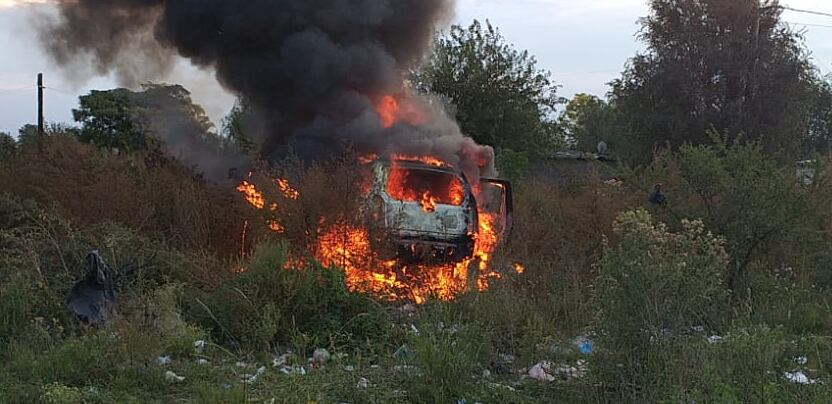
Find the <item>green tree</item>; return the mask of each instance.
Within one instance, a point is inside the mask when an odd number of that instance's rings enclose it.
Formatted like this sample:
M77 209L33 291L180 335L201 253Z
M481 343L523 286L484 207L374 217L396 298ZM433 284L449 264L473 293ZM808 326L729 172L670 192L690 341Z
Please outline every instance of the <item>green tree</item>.
M606 102L598 97L586 94L577 94L567 105L560 118L560 125L571 146L581 151L595 151L598 144L602 141L606 143L612 152L619 147L622 142L616 125L616 114L614 109Z
M793 165L783 166L765 152L758 142L748 143L741 140L730 141L718 135L712 135L712 145L702 146L684 145L677 152L665 151L658 154L653 164L647 168L639 182L644 190L659 182L663 183L668 202L665 219L672 223L680 217L701 218L710 229L726 238L726 248L732 258L725 279L732 290L742 292L754 268L769 272L773 264L796 267L814 252L802 251L811 246L814 238L822 233L816 226L825 222L821 215L826 211L827 197L816 184L808 187L799 181Z
M526 51L519 51L505 41L500 32L487 21L484 26L477 20L468 27L454 26L447 35L437 39L432 57L413 77L413 85L421 91L446 97L456 107L456 116L463 132L472 137L479 143L493 146L498 149L507 149L530 152L536 154L545 153L561 140L556 121L556 106L561 102L556 93L557 87L552 81L549 73L538 68L535 58Z
M649 160L656 145L709 144L708 129L714 129L722 133L741 134L746 139L760 139L766 151L780 153L783 157L792 158L798 153L806 136L813 99L812 94L814 70L807 57L802 38L781 21L781 10L776 0L651 0L651 15L642 20L641 39L647 43L647 52L633 58L620 78L612 83L611 103L619 112L630 148L629 157L634 160L644 162Z
M31 124L26 124L18 130L18 138L17 142L19 147L24 148L22 147L36 146L37 143L38 129L37 125Z
M222 148L224 142L213 130L213 125L202 107L193 102L189 92L181 85L143 84L143 91L135 92L125 89L117 89L105 91L93 91L88 95L80 97L80 108L73 111L75 120L82 124L79 134L80 140L101 147L130 151L146 149L151 143L159 143L169 149L196 147L200 145L209 145L214 148Z
M0 132L0 161L6 161L10 158L16 153L17 145L15 139L9 134L4 132Z
M808 136L806 140L805 149L806 154L817 153L827 153L832 151L832 82L830 77L826 77L816 81L815 89L814 104L810 118Z
M255 155L259 150L258 140L255 135L262 132L262 128L257 127L260 120L256 118L252 105L243 99L239 99L227 116L222 120L222 134L248 155Z
M73 110L74 119L82 125L79 134L79 140L103 148L131 151L146 149L148 142L148 130L144 127L144 122L133 107L131 101L132 91L125 89L114 89L116 90L101 91L93 90L90 94L80 97L80 108Z

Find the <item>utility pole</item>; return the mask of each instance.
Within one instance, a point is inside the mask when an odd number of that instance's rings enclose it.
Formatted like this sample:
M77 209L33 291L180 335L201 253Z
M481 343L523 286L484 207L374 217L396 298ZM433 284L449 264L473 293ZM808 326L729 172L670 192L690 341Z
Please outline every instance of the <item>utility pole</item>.
M39 73L37 78L38 94L38 127L37 140L38 146L40 151L43 151L44 138L45 134L44 129L44 116L43 112L44 102L44 96L43 92L44 88L43 83L43 74Z

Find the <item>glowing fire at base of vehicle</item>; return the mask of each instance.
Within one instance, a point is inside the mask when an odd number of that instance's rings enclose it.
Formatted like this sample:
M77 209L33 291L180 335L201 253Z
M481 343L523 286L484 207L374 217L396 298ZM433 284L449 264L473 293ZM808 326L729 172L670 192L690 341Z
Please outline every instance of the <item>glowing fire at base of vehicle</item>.
M489 263L499 242L494 215L483 212L479 214L479 231L475 236L474 257L454 263L428 264L409 264L396 259L383 261L372 245L368 228L343 223L321 224L315 244L309 248L311 256L325 266L341 269L344 273L349 290L371 294L380 298L397 301L409 300L421 305L429 299L450 300L474 286L479 292L488 289L490 280L501 278L499 274L489 269ZM265 198L255 185L246 181L237 188L253 208L260 210L266 206ZM297 199L299 195L285 180L276 180L277 187L287 199ZM301 259L290 259L284 266L284 270L303 267L306 263ZM275 220L270 220L265 225L274 232L282 233L286 230ZM249 226L246 221L243 238ZM474 274L478 279L469 279Z
M489 271L489 261L497 244L496 234L491 231L494 227L494 216L483 213L480 217L480 226L481 232L476 239L475 248L475 257L455 263L435 264L406 264L397 260L382 261L371 248L369 232L364 228L340 224L332 226L319 237L314 255L323 265L341 268L345 273L349 290L368 293L393 300L411 300L419 304L423 303L429 298L444 300L451 300L474 284L479 292L489 288L489 279L501 277L498 273ZM470 265L477 265L477 272L469 271ZM476 273L477 280L468 280L471 273Z

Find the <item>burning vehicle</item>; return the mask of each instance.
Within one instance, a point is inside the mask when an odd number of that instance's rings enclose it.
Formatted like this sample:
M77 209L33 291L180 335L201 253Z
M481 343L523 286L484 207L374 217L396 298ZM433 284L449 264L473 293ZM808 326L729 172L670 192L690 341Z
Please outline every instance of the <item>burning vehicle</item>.
M497 218L499 238L510 229L512 209L511 183L504 180L484 178L477 184L471 184L463 173L437 160L394 157L387 161L379 160L372 164L372 184L367 196L367 206L376 227L381 227L395 245L398 258L410 262L459 262L474 257L477 237L480 231L480 214Z
M126 87L170 73L182 57L198 68L215 72L219 85L241 100L242 116L250 118L250 125L243 125L246 151L229 141L220 154L197 146L182 134L175 122L158 122L158 139L167 152L206 173L206 178L221 184L229 172L257 170L251 155L268 164L278 163L291 154L304 162L322 161L345 154L345 148L360 155L373 155L365 201L344 211L306 209L327 201L311 200L317 189L304 187L304 178L280 173L285 179L260 174L234 178L237 188L257 213L243 223L240 254L244 258L259 233L288 240L294 248L286 269L302 268L310 259L344 272L349 289L397 300L409 299L418 303L432 297L449 301L470 288L487 289L490 280L501 276L490 264L494 252L511 227L511 185L489 177L497 176L494 149L465 135L441 98L413 92L408 77L430 51L435 34L453 19L454 0L408 0L344 2L300 0L267 0L194 2L181 0L123 0L115 2L77 0L56 2L59 12L39 29L44 47L55 62L67 69L94 65L98 73L114 74ZM394 245L389 250L378 242Z

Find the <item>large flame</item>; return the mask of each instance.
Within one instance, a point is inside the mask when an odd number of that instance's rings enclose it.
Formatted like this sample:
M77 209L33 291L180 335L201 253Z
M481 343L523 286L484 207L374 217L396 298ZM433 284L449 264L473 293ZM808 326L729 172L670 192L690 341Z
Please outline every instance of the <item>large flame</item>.
M458 262L431 264L413 264L398 258L385 260L371 241L371 231L366 227L341 221L331 222L325 218L320 221L308 253L325 266L338 268L344 271L348 289L358 291L393 300L409 300L420 304L431 298L450 300L467 290L474 288L481 291L487 289L491 279L501 277L489 265L499 241L498 216L480 209L478 228L473 236L475 245L473 256ZM391 165L386 192L395 199L408 202L417 202L426 213L435 212L439 204L460 206L465 202L466 192L463 183L454 176L452 181L434 186L427 181L428 185L414 186L408 182L409 171L404 163L417 163L438 168L453 168L448 163L434 156L416 156L395 153L390 157ZM426 116L419 105L410 101L407 97L384 96L377 99L375 107L382 128L389 128L401 123L415 125L423 124ZM266 205L265 196L251 183L245 180L237 189L255 209L262 210ZM301 194L284 179L277 179L273 182L286 200L297 200ZM273 231L281 233L286 229L276 220L269 220L266 225ZM379 155L369 154L358 158L361 164L369 164L378 159ZM303 260L291 259L284 268L303 267ZM365 195L369 192L370 180L366 179L360 185ZM480 200L480 188L475 186L473 190L476 199ZM272 202L269 210L278 211L280 206ZM523 271L522 266L514 266L518 274Z
M433 186L427 187L414 185L411 181L412 172L398 163L402 161L418 161L424 164L439 166L430 162L439 161L434 158L410 159L406 160L394 158L388 175L387 193L394 199L407 202L418 202L420 206L425 212L432 213L436 211L437 204L445 204L459 206L463 204L465 197L464 185L454 176L447 176L450 181L446 184L440 182L438 190Z
M340 222L328 225L323 219L319 225L318 235L310 251L313 257L327 267L336 267L344 271L348 289L357 291L392 300L408 300L421 304L431 298L450 300L474 286L481 291L488 289L490 279L501 277L498 273L491 270L489 265L494 251L499 243L496 215L480 211L473 257L453 263L427 264L411 264L398 259L384 260L373 247L368 228ZM264 194L253 184L245 180L237 189L254 209L262 210L266 205ZM285 198L296 199L301 195L285 180L279 179L274 182ZM453 203L462 203L464 193L459 183L459 188L455 185L448 190ZM285 229L274 219L266 223L272 231L282 233ZM285 265L285 269L303 267L303 260L293 259ZM438 202L433 196L424 209L435 209ZM421 195L411 195L417 202ZM248 229L247 221L243 231ZM519 272L523 271L518 267L514 267ZM469 279L473 274L477 279ZM393 168L390 175L397 171ZM475 195L479 190L475 187Z

